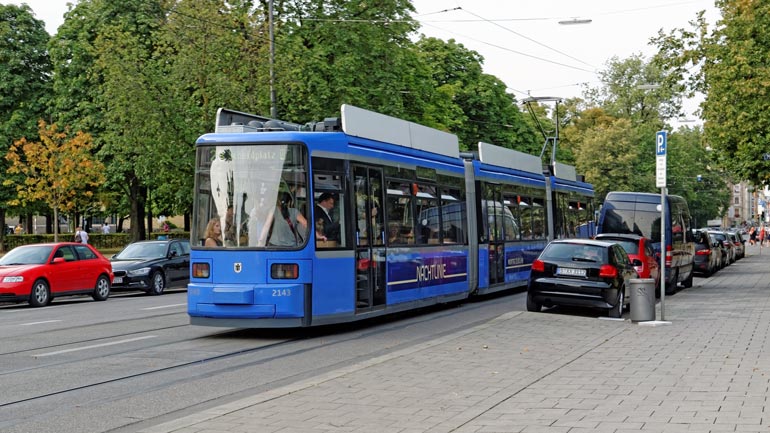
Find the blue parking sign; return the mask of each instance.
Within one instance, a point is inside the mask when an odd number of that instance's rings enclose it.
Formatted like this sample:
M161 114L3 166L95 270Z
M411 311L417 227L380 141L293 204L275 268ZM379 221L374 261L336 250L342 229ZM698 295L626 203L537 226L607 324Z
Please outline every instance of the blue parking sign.
M656 156L665 156L667 149L667 131L663 130L656 133Z

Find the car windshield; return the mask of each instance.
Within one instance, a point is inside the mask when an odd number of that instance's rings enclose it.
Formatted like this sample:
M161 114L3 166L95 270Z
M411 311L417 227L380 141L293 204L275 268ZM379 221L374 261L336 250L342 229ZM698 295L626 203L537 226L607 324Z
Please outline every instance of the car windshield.
M121 260L144 259L153 259L166 257L166 249L167 247L165 243L135 243L129 245L116 255L113 258Z
M42 264L46 262L51 252L53 247L49 245L41 246L30 246L18 247L12 250L0 259L0 266L27 264Z

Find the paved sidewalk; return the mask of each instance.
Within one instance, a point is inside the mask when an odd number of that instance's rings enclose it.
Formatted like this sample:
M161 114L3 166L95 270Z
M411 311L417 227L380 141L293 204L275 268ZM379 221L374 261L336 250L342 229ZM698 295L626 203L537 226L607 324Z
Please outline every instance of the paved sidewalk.
M694 287L665 298L665 318L671 325L640 326L627 320L606 320L562 314L511 312L475 328L301 382L143 430L147 433L192 432L392 432L397 433L428 432L770 432L770 340L770 248L752 246L746 258L708 278L696 277Z

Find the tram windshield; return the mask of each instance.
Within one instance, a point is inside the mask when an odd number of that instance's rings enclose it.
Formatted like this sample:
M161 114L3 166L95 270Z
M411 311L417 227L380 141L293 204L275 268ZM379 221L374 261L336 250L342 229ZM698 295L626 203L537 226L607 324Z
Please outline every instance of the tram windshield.
M257 247L281 249L302 247L308 240L307 150L300 144L234 145L197 146L194 207L195 211L192 237L196 246L228 248L252 248Z

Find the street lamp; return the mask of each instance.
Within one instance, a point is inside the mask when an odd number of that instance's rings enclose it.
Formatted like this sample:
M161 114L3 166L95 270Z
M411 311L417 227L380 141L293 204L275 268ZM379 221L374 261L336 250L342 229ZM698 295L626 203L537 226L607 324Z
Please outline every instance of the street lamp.
M590 24L592 21L592 19L584 19L572 18L574 19L558 21L559 25L573 25Z
M269 0L268 11L269 43L269 76L270 90L271 112L271 117L275 120L277 117L276 97L275 88L275 44L273 24L274 9L273 4L273 0Z

